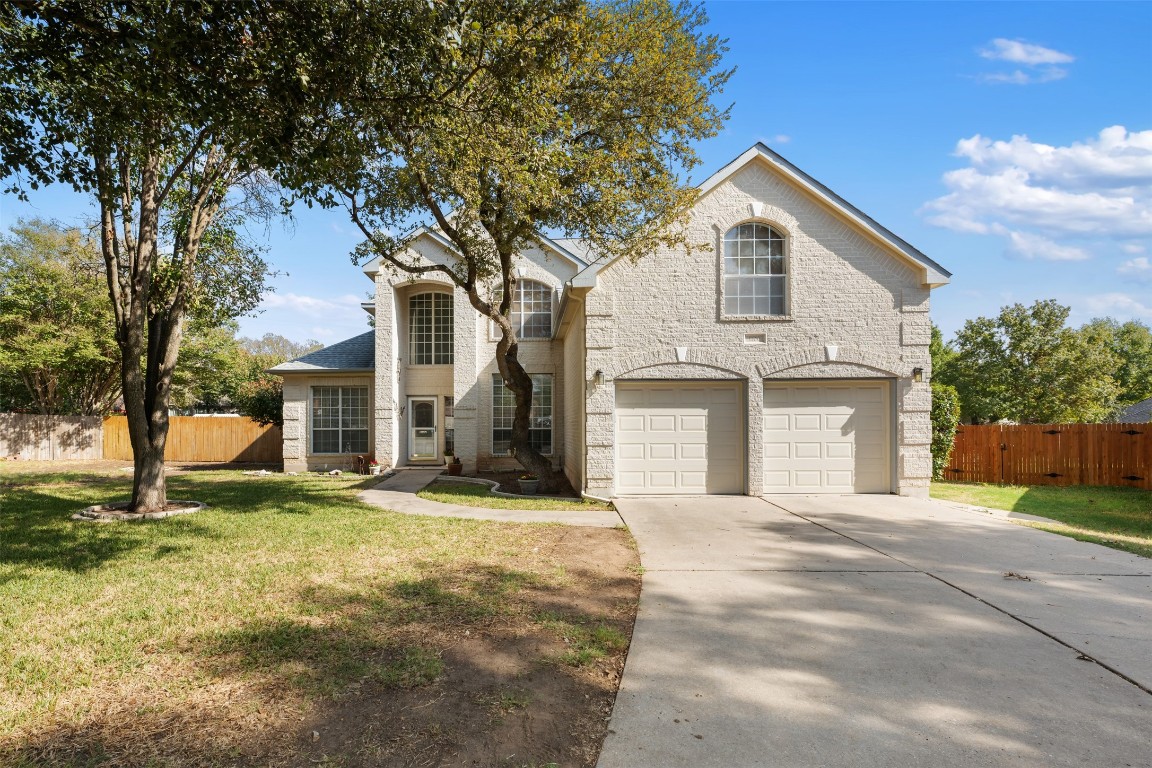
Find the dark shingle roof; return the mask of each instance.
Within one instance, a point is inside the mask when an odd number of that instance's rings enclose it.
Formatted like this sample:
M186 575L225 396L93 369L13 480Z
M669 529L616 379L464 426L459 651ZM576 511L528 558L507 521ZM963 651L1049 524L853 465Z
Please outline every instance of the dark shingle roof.
M318 350L291 361L277 365L268 370L272 373L323 372L361 372L374 370L374 330Z
M1120 423L1149 423L1152 419L1152 398L1149 398L1134 404L1121 411L1116 421Z

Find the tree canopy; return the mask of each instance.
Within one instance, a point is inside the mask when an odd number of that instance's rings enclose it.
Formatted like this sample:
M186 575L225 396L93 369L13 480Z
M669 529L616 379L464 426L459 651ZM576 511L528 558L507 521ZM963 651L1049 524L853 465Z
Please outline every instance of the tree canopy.
M953 341L954 357L943 349L934 352L934 365L938 359L945 361L934 375L939 382L954 386L959 394L963 420L975 422L1006 420L1022 423L1066 423L1103 421L1113 412L1120 389L1114 376L1122 361L1098 335L1065 325L1071 309L1052 300L1036 301L1030 308L1019 304L1004 307L996 318L980 317L966 322Z
M109 412L120 391L120 363L112 326L112 315L104 285L104 269L98 248L85 231L34 218L17 222L8 234L0 234L0 374L8 383L6 395L0 409L19 409L55 415L101 415Z

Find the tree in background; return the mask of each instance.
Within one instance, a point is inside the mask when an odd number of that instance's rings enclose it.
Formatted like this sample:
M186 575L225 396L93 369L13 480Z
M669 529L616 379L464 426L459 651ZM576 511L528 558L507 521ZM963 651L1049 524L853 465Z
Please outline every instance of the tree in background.
M954 339L955 355L934 378L958 389L963 420L975 423L1005 420L1022 423L1066 423L1103 421L1114 409L1119 390L1114 375L1121 362L1116 354L1091 334L1065 326L1070 310L1050 299L1025 307L1019 304L1004 307L996 318L982 317L967 321Z
M583 237L600 259L639 258L661 246L684 245L680 224L697 193L679 175L698 163L693 144L718 132L727 113L711 104L731 73L719 70L723 42L702 32L707 19L701 9L668 0L612 0L598 4L573 0L482 0L468 4L428 4L437 26L454 30L455 46L422 48L416 68L420 98L401 109L375 94L393 88L391 66L373 71L365 84L365 98L352 109L331 143L346 150L341 163L332 163L327 202L343 204L366 238L357 260L380 256L384 267L412 275L439 273L466 294L471 305L500 331L495 358L503 381L515 398L510 450L519 462L548 485L552 480L551 464L529 441L533 382L518 359L519 340L510 316L515 290L515 258L544 232ZM440 230L457 252L454 264L422 264L405 250L406 241L387 233L408 231L418 221Z
M1122 323L1112 318L1095 318L1080 329L1092 344L1105 346L1115 355L1119 362L1113 373L1118 389L1113 415L1131 405L1152 397L1152 329L1142 322L1133 320Z
M38 219L20 221L0 237L0 376L6 379L0 409L22 409L53 415L103 415L109 412L120 391L120 358L113 332L112 313L106 294L103 263L97 245L81 230Z
M279 335L269 333L258 339L241 339L240 344L243 355L245 376L232 394L232 400L240 413L263 425L283 426L283 381L281 377L266 373L268 369L280 363L294 359L321 348L322 344L314 340L297 343Z

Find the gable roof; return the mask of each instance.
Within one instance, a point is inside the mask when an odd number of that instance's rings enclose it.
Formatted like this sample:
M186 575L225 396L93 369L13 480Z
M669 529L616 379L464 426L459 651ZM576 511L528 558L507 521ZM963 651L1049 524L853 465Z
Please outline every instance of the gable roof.
M374 341L375 331L368 332L310 353L291 361L267 369L271 373L288 373L311 372L333 373L344 372L366 372L374 370Z
M865 214L829 188L806 173L766 145L759 142L706 180L698 187L701 198L728 178L753 161L766 162L778 172L886 245L908 261L924 270L924 283L932 287L947 284L952 274L936 262Z
M1152 397L1131 405L1126 408L1118 414L1116 421L1120 423L1138 423L1140 424L1152 422Z
M572 239L552 239L540 234L536 240L539 245L573 264L578 272L588 266L588 261L584 259L581 251L574 247ZM405 239L406 242L412 242L425 236L435 242L447 252L459 257L460 253L453 242L445 236L436 228L426 226L422 226L411 232ZM369 277L374 279L381 267L383 257L377 256L363 266L363 270Z

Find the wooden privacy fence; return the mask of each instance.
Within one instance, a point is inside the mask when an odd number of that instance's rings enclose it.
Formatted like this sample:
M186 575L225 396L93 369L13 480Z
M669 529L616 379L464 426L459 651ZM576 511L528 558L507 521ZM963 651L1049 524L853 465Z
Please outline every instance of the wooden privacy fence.
M8 458L15 457L21 460L95 460L102 458L101 417L61 416L48 416L32 414L0 413L0 457Z
M1010 425L960 426L957 432L949 465L943 475L948 480L1023 485L1092 485L1125 486L1152 490L1152 424L1065 424L1061 425Z
M172 416L170 422L165 457L166 461L275 463L282 461L282 440L280 427L262 426L245 417L208 417ZM132 452L126 416L112 416L105 419L103 431L103 454L105 459L132 460Z

